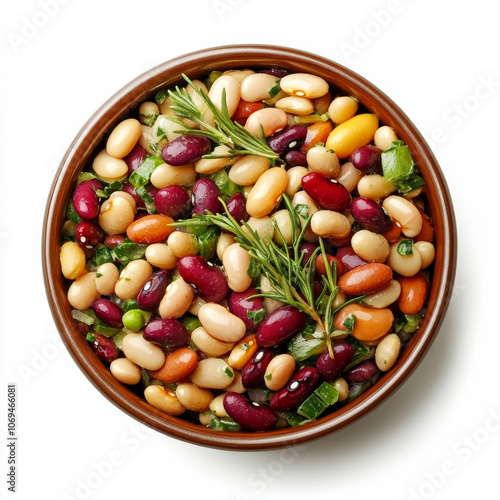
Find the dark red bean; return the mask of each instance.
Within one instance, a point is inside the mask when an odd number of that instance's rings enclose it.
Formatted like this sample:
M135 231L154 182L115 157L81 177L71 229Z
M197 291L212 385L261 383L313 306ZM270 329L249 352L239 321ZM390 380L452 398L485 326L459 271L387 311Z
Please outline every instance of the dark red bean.
M274 350L267 348L260 348L255 354L251 360L245 365L241 371L242 381L243 386L247 388L254 388L264 385L264 378L266 369L270 362L274 356Z
M306 324L307 318L306 314L291 305L286 305L277 309L268 315L259 325L256 337L257 343L263 347L269 347L277 345L289 339L302 330Z
M245 396L235 392L228 392L224 395L223 404L224 408L229 417L246 429L254 431L267 431L274 428L278 420L277 416L269 407L250 402Z
M170 273L166 270L160 270L154 272L138 294L137 299L137 304L140 309L151 311L157 307L160 303L165 294L166 289L170 282Z
M195 182L192 188L192 193L193 213L198 214L205 214L207 210L213 213L223 213L223 207L219 199L220 195L220 191L215 182L207 178L201 178Z
M98 245L102 240L103 236L102 232L100 228L97 224L87 221L82 221L77 224L75 232L75 241L83 248L91 249Z
M351 204L350 210L353 217L363 228L376 233L383 233L389 230L395 224L383 207L370 198L360 197L353 200Z
M206 302L219 302L226 298L230 290L225 277L221 270L208 261L205 257L190 255L181 258L178 262L178 269L181 276L186 282L195 286L199 293Z
M241 292L231 292L228 298L228 305L231 313L239 317L245 324L248 330L256 331L258 326L253 319L248 318L248 312L255 312L264 310L264 306L262 297L247 298L260 292L254 287L252 286L245 291Z
M112 338L108 338L102 335L93 332L94 340L90 343L93 350L99 358L102 361L109 364L113 361L119 357L119 352L117 347Z
M349 208L351 201L351 195L343 185L336 181L319 172L312 172L302 177L302 187L316 202L323 209L341 212Z
M90 220L98 216L100 207L99 204L99 199L96 193L97 190L103 190L103 184L99 181L95 179L90 180L84 181L76 187L73 196L73 205L75 210L80 217Z
M100 298L93 301L91 306L97 318L114 328L122 328L122 312L119 306L115 303L108 299L104 298Z
M306 153L296 150L291 150L286 153L284 159L286 163L289 167L302 166L306 167L308 166Z
M130 194L134 199L138 208L145 208L145 204L141 197L137 193L134 186L129 183L125 183L122 190ZM158 189L153 186L149 186L151 187L147 187L147 191L150 196L154 199L156 193L157 193Z
M320 375L317 369L313 367L306 367L301 369L292 376L286 387L277 392L272 395L269 404L270 408L275 411L287 411L297 407L316 389L319 384L320 379Z
M341 343L333 346L334 359L330 357L329 351L325 351L316 359L316 367L325 380L332 380L337 378L350 362L354 354L354 347L347 343Z
M103 242L108 248L112 249L114 248L125 241L125 237L121 235L106 235Z
M191 199L187 190L180 186L174 185L166 186L158 190L154 196L154 203L158 212L161 214L169 216L173 218L178 218L186 214L190 208L191 204Z
M368 359L368 360L363 361L346 372L345 372L343 376L346 381L351 384L370 381L370 380L379 375L380 372L376 365L372 360Z
M227 203L227 208L229 213L237 222L246 221L249 217L246 211L246 198L242 193L238 192L231 196Z
M351 246L346 246L338 249L336 256L342 263L346 272L347 272L361 265L367 264L367 262L357 255L355 251L353 250Z
M195 162L210 151L211 144L209 139L205 137L188 135L181 135L165 145L162 150L162 158L167 163L174 166L179 166Z
M260 71L260 72L272 75L277 77L277 79L278 79L282 78L288 74L290 72L286 69L278 67L270 67L272 68L267 68Z
M270 136L267 140L269 146L275 153L281 154L290 149L300 146L304 140L307 134L307 128L300 125L293 125Z
M381 171L381 156L382 150L372 145L366 145L358 148L351 154L350 158L350 162L357 168L363 171L377 172Z
M129 170L129 176L143 163L145 158L146 158L147 154L146 150L139 145L135 145L131 152L123 158L127 165Z
M146 340L159 345L165 349L176 349L189 343L190 337L190 331L180 322L171 318L160 318L149 322L146 326L143 336Z
M314 251L316 250L317 246L311 243L301 243L299 246L299 254L304 252L304 255L302 259L302 265L306 265L311 257Z

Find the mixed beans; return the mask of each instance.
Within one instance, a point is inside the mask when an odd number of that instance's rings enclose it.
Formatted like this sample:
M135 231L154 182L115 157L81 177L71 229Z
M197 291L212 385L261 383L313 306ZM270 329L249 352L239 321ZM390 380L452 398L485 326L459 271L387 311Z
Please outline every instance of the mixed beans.
M80 332L114 377L157 409L216 430L265 431L288 426L303 425L357 398L397 362L402 347L418 328L425 311L435 252L432 220L426 212L425 188L409 151L392 128L383 124L353 97L344 95L319 76L271 68L214 72L192 83L204 91L219 110L224 100L230 119L266 143L278 162L257 154L233 154L229 146L186 132L175 118L172 97L163 90L114 127L87 170L81 173L68 205L60 254L61 272L69 282L67 296ZM331 305L334 329L327 338L308 314L273 295L274 288L265 273L252 272L255 263L251 253L232 232L213 225L183 225L179 221L202 217L207 213L228 215L269 245L286 248L294 244L293 217L308 225L300 236L300 262L308 269L315 297L320 299L327 275L337 283ZM209 126L218 123L190 84L185 89ZM402 157L410 166L403 177L395 175ZM176 117L196 130L196 123ZM284 198L298 211L292 214Z

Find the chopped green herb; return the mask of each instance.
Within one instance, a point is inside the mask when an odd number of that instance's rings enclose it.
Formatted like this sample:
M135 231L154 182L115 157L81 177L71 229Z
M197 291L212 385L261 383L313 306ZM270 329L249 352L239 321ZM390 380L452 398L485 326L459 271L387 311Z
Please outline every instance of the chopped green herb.
M345 326L348 331L352 333L352 332L354 329L356 321L356 317L354 314L350 314L345 320L344 319L343 326Z
M83 323L89 326L94 324L96 320L96 318L95 314L92 309L89 309L82 311L74 309L73 311L72 309L72 318L81 323Z
M266 314L266 313L265 309L260 309L256 311L247 310L247 318L251 320L256 324L260 323L264 318Z
M139 115L140 119L140 120L144 125L152 127L158 117L158 115L154 113L152 114L147 115L141 114Z
M104 275L101 273L97 272L95 277L98 278L102 277Z
M117 246L113 250L113 254L117 260L119 260L121 264L126 265L131 261L144 258L147 246L148 245L135 243L129 241L125 241Z
M413 241L410 239L404 239L398 244L397 249L397 253L402 256L406 256L414 254L413 253Z
M295 116L293 121L297 124L301 125L305 125L320 122L325 122L329 120L329 115L327 112L322 114L316 112L309 115L303 116Z
M129 179L129 181L136 189L140 187L145 186L148 184L152 173L160 164L164 163L163 159L159 157L155 156L147 156L143 162L132 174Z
M86 336L86 340L92 342L94 342L96 339L93 333L89 332L88 332Z
M280 83L280 79L277 79L275 83L269 90L269 95L272 100L281 90Z
M78 224L81 220L80 216L79 216L74 208L73 202L72 199L70 199L67 206L66 215L67 218L76 224Z
M243 351L247 352L250 347L251 346L247 343L244 343L240 345L240 347Z
M162 104L168 97L168 89L162 89L164 90L160 90L155 96L155 100L158 104Z
M207 425L207 427L214 430L225 431L239 431L242 427L228 417L224 417L220 418L214 415L214 416Z
M232 377L234 376L234 372L228 367L226 367L224 371L225 373L228 377Z
M227 202L227 200L237 192L241 192L241 188L239 186L229 179L228 173L226 169L222 169L217 172L208 176L217 186L219 188L220 194L223 200Z
M270 374L265 375L266 380L271 381L272 379L272 373L268 373Z
M301 217L306 218L308 215L309 207L310 209L309 205L305 204L297 204L295 207L295 212Z
M108 248L108 247L102 244L101 244L96 247L95 254L95 260L96 266L99 266L105 263L112 262L116 259L113 255L112 250Z
M248 267L247 272L250 278L254 279L259 277L261 274L261 266L259 262L256 259L252 258L249 263Z
M216 252L217 244L219 236L221 232L217 226L209 226L200 234L196 235L197 240L199 248L199 255L206 258L210 260L215 256Z

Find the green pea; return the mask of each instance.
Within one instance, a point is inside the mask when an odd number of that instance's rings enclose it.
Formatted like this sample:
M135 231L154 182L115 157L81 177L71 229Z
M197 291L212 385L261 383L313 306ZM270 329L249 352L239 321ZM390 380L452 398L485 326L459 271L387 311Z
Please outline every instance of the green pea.
M186 314L180 320L181 322L188 330L191 333L197 328L200 326L200 322L198 318L194 315Z
M122 321L125 328L135 332L139 330L145 326L146 320L141 310L137 309L133 309L127 311L122 317Z

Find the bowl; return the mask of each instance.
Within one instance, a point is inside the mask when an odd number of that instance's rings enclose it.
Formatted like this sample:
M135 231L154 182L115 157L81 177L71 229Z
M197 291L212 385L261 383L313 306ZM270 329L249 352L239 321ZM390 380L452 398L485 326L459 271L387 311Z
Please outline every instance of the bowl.
M69 147L57 171L47 202L42 246L43 272L48 302L57 328L66 347L76 363L93 385L110 401L127 414L144 424L171 437L199 445L230 450L268 449L300 443L326 435L354 422L387 399L414 371L435 338L449 304L453 285L456 261L456 231L452 203L446 182L436 159L422 136L404 112L387 96L367 80L342 65L314 54L290 48L264 45L234 45L210 48L180 56L157 66L136 78L120 90L100 107L85 124ZM394 367L358 398L333 413L306 425L259 433L215 431L163 413L150 406L127 387L116 380L96 356L83 335L79 332L71 314L71 308L66 298L67 284L61 273L59 255L61 227L64 221L65 207L77 177L114 124L126 117L131 110L155 94L159 89L180 83L182 72L194 79L213 70L249 67L264 67L281 66L297 72L307 72L319 75L348 95L354 96L370 111L377 115L381 122L394 128L398 136L410 147L425 183L430 215L434 222L436 254L428 305L422 324L405 347Z

